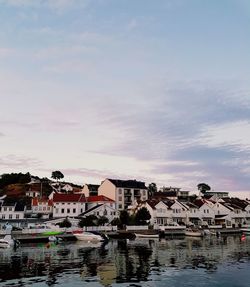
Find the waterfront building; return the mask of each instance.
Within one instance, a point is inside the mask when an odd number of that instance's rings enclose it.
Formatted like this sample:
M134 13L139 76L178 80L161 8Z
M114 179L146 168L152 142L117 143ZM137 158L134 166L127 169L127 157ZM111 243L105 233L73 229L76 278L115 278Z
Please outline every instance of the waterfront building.
M101 184L99 188L98 189L98 195L103 195L115 201L116 205L116 209L120 210L127 209L132 205L138 200L140 200L144 201L148 199L148 195L147 188L145 185L145 182L138 181L134 180L129 180L109 179L105 179Z
M105 217L109 220L107 221L110 222L115 218L119 217L119 212L114 208L109 205L109 203L101 203L103 204L98 204L93 206L92 208L88 208L86 211L79 215L81 217L86 217L92 215L99 217Z
M69 194L55 193L53 196L53 218L64 217L69 216L73 217L77 216L82 213L86 210L86 199L84 195L85 194Z
M6 198L2 203L1 207L0 208L0 219L9 221L16 220L20 220L25 218L26 206L21 202L16 201L8 198Z
M188 202L184 204L188 207L187 215L188 221L187 219L187 224L189 225L193 224L194 225L201 225L202 223L202 219L199 208L198 206L191 202Z
M48 218L53 215L53 201L50 199L34 197L31 202L32 213L33 215L37 215L38 217L47 218Z
M202 225L210 225L214 224L215 214L215 212L213 208L214 205L215 204L210 201L201 198L197 198L193 203L194 205L198 206L199 210L199 215L201 222Z

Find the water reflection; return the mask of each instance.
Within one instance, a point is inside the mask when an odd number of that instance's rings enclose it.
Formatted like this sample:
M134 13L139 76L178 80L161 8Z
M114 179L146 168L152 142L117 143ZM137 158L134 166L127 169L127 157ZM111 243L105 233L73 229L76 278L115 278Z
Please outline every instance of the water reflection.
M219 238L212 237L203 239L189 238L170 240L164 239L160 240L137 239L132 241L128 240L113 240L105 244L97 246L88 246L83 243L52 244L50 246L42 244L38 245L27 245L15 250L0 250L0 286L26 286L30 285L43 286L63 285L74 286L81 285L83 282L98 286L109 286L112 284L130 283L135 285L140 282L155 282L154 286L158 286L156 282L164 280L168 274L182 274L199 270L211 275L218 274L218 269L221 266L234 266L238 264L248 264L249 269L250 249L250 236L243 243L238 236Z

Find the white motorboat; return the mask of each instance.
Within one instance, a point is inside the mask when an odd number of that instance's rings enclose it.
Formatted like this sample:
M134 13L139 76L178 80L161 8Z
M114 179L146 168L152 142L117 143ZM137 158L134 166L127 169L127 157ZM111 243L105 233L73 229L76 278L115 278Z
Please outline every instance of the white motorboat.
M202 237L204 234L205 233L201 230L192 228L187 228L185 231L185 235L188 236L198 237Z
M250 234L250 228L249 227L247 228L241 228L241 231L245 234Z
M8 248L14 246L14 241L11 236L12 235L7 234L9 235L5 235L4 238L0 239L0 248Z
M146 238L150 239L159 238L159 234L149 234L135 233L135 236L138 238Z
M99 242L104 241L104 239L101 235L90 233L92 232L88 232L82 231L84 232L73 232L74 236L78 239L76 240L91 242Z

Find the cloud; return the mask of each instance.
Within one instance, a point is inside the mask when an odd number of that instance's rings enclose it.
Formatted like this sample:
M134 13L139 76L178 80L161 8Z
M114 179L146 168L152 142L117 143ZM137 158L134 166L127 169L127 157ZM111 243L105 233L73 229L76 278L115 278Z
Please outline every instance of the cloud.
M107 126L115 133L124 135L122 140L100 151L114 156L119 155L135 158L140 161L151 161L152 174L159 178L165 176L173 184L178 185L178 183L191 187L202 181L213 182L214 188L233 190L245 190L250 184L250 180L245 171L248 166L236 164L235 159L237 163L245 159L250 159L249 149L250 145L249 131L250 109L250 99L246 97L249 93L240 89L232 88L230 83L189 82L191 83L179 83L175 86L168 83L156 96L149 88L143 97L138 96L135 102L126 102L126 98L103 107L100 117L104 119L100 125Z
M10 155L2 156L0 159L0 167L3 169L9 169L13 171L13 169L17 169L17 168L22 170L25 169L32 168L40 166L41 162L41 161L35 158L28 157L18 156L11 154Z

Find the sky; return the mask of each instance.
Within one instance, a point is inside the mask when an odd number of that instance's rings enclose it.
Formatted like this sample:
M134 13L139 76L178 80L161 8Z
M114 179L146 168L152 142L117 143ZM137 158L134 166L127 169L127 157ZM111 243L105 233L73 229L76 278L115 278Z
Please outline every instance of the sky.
M176 186L186 190L197 191L197 184L203 182L209 184L212 190L240 193L246 192L250 195L250 11L250 2L246 0L94 0L0 0L0 174L10 172L26 172L43 177L50 177L53 170L61 170L66 180L80 184L89 183L99 183L106 178L135 179L148 183L156 182L158 186Z

